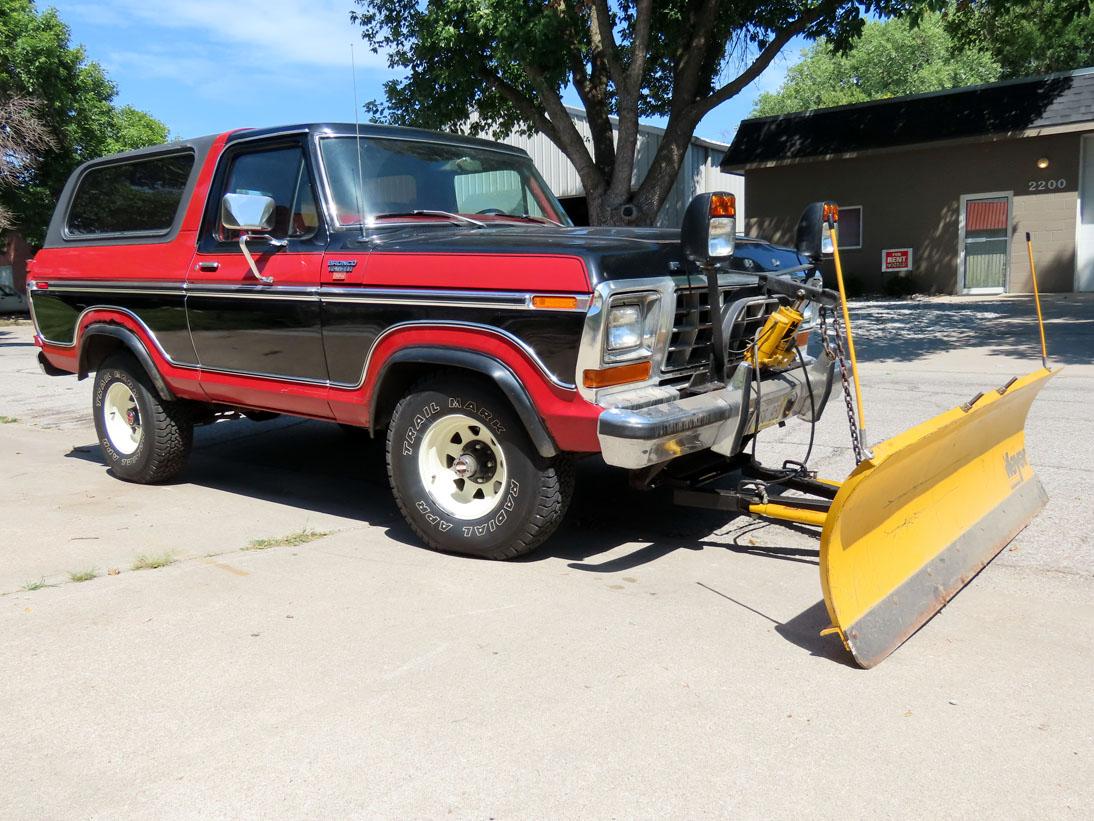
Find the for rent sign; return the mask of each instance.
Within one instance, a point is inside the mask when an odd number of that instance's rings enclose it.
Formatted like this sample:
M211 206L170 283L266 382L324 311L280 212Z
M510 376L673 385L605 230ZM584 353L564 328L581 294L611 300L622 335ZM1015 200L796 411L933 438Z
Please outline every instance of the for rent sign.
M913 248L897 248L895 249L884 249L882 252L882 272L894 272L911 271L913 268Z

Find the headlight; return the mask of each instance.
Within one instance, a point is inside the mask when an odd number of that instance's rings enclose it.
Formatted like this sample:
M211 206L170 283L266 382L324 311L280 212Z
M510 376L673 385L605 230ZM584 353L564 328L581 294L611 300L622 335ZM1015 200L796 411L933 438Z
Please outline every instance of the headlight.
M608 310L604 357L604 362L615 362L651 356L656 335L660 298L658 294L622 294L612 298Z

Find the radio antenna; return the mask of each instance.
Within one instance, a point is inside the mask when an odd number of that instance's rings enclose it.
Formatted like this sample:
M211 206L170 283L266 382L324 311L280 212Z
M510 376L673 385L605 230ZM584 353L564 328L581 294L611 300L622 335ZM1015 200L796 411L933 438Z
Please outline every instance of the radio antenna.
M363 183L363 176L361 152L361 142L359 116L359 108L357 92L355 55L352 41L350 45L351 57L351 68L353 80L353 93L354 115L356 142L357 170L356 203L362 240L366 239L364 211L362 207Z

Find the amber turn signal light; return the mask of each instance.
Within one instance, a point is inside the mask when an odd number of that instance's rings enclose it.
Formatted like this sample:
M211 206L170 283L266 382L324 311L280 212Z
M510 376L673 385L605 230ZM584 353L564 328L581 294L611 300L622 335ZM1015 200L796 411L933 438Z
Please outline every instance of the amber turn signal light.
M586 388L602 388L635 382L644 381L649 378L652 371L652 364L649 360L620 366L600 369L586 369L583 374L583 383Z
M824 223L833 222L838 222L839 216L838 204L831 202L825 202L823 206L823 214L822 219Z
M709 217L714 218L735 218L736 212L735 196L731 194L715 194L711 196L709 203Z
M535 295L531 299L532 307L543 309L576 309L578 305L577 297L569 296Z

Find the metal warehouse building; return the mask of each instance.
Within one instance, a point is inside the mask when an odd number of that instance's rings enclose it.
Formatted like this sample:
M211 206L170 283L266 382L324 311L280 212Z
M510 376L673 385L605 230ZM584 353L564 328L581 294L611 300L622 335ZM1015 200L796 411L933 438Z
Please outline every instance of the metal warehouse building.
M695 137L691 142L676 182L657 220L658 226L679 228L686 207L695 194L710 191L727 191L738 196L738 214L744 213L744 180L741 175L722 171L720 167L728 145ZM588 211L582 185L576 170L562 151L543 135L538 133L530 137L513 135L501 141L526 150L575 223L583 225L588 223ZM664 130L648 124L641 124L634 177L635 187L644 178L664 134ZM578 130L588 145L592 146L592 137L587 118L581 109L567 108Z
M834 199L841 207L840 237L845 269L869 290L881 290L889 279L911 269L924 286L941 293L986 293L1029 292L1032 287L1023 235L1032 233L1040 285L1046 291L1094 291L1094 67L1066 73L742 122L726 157L722 169L744 172L748 199L748 231L791 243L798 214L807 201Z

